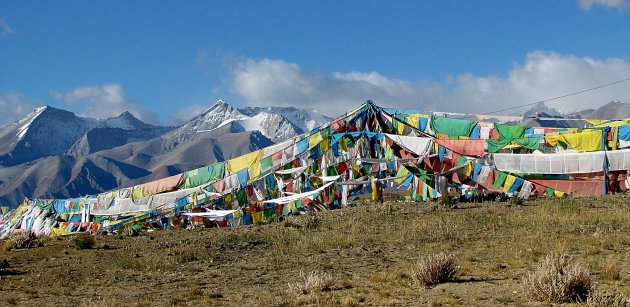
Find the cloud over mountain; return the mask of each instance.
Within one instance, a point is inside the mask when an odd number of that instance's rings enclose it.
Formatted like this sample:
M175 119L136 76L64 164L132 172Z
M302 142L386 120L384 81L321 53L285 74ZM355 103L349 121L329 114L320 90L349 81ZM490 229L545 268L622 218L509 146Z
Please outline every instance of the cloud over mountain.
M101 119L116 116L127 111L142 120L149 123L158 123L158 118L154 113L137 104L130 100L125 94L122 86L116 83L109 84L78 87L69 92L64 93L59 91L53 91L52 96L56 99L65 102L73 111L82 116L92 117Z
M33 101L26 100L21 93L7 93L0 96L0 128L19 118L20 118L31 112L39 104Z
M371 99L382 105L425 110L477 113L482 113L534 102L590 88L620 80L630 78L630 62L621 58L598 59L545 51L535 51L528 54L522 63L517 63L505 76L464 74L449 77L442 81L429 80L417 82L387 77L377 72L336 72L328 74L303 71L299 65L281 60L264 59L260 60L246 59L233 66L231 86L233 91L249 105L269 105L317 108L328 115L336 115L358 105L367 99ZM629 81L627 82L578 95L549 102L548 105L564 112L596 107L613 100L630 101Z

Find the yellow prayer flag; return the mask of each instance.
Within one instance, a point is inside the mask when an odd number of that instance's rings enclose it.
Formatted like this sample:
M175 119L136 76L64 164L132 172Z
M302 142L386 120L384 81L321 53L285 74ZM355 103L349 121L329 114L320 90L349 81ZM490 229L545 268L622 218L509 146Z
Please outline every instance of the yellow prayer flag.
M310 136L309 137L309 149L313 148L315 146L320 143L323 139L319 130L318 132Z
M557 146L558 142L562 142L579 151L597 151L601 149L602 139L602 132L599 130L595 130L593 131L588 131L577 133L564 134L556 135L545 136L545 141L553 146Z
M511 175L507 175L504 185L504 189L503 189L506 194L511 187L515 181L516 177Z
M249 181L251 182L257 180L260 175L261 169L261 163L257 161L250 165L248 169L250 178Z
M396 177L401 177L394 180L397 184L401 184L405 179L407 175L409 172L405 167L401 166L397 174L396 173Z
M256 224L263 221L264 217L262 210L258 212L253 212L252 215L252 220L254 224Z
M132 194L132 198L137 199L142 198L144 197L143 193L144 187L144 185L137 185L139 186L134 186L133 189Z
M330 139L328 138L324 140L320 143L320 145L322 153L325 153L329 150L330 146Z
M228 173L235 173L245 168L247 168L255 162L259 161L261 150L259 150L229 160L226 162L227 166Z

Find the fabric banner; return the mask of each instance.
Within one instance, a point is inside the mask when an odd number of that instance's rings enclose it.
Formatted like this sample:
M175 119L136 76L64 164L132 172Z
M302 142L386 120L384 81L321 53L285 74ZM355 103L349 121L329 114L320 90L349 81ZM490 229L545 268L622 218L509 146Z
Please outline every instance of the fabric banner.
M626 141L630 141L630 125L626 125L624 126L620 126L618 129L618 139L621 140Z
M284 204L301 199L307 197L312 199L315 195L322 191L334 183L334 181L332 181L315 190L307 192L297 194L293 194L289 196L279 198L270 200L263 201L263 203L269 203Z
M524 133L527 128L528 127L522 126L512 125L497 123L495 123L494 126L501 138L509 139L520 138L524 136Z
M160 193L177 189L183 182L184 178L184 173L172 176L161 179L144 184L143 195L145 197ZM201 169L208 169L205 167ZM208 177L207 183L210 177Z
M603 195L603 188L602 190L603 180L559 180L537 179L527 179L535 184L541 185L547 188L547 196L557 196L561 197L560 193L565 193L575 197L592 196L599 196Z
M227 169L229 173L235 173L245 168L247 168L259 159L261 151L259 150L253 152L231 159L227 161Z
M630 169L630 150L618 150L605 152L601 151L595 152L571 153L553 154L504 154L498 153L492 155L494 163L498 170L517 173L538 174L561 174L584 173L591 173L603 171L604 161L605 154L608 158L609 165L608 169L612 171L625 170Z
M430 127L435 132L445 134L449 136L449 138L457 138L461 136L468 137L471 133L474 127L478 123L475 121L445 117L439 116L431 116Z
M305 166L298 167L285 170L278 170L273 173L281 175L294 174L300 174L304 172L308 166L309 165L305 165Z
M397 144L414 153L421 156L425 154L430 148L432 142L432 138L426 138L411 136L402 136L398 135L384 134L386 138L388 138Z
M594 131L589 131L577 133L555 135L545 136L546 142L553 146L557 146L558 142L562 142L579 151L597 151L602 149L602 132L598 130Z
M486 146L486 140L473 140L439 139L435 139L436 143L456 153L467 156L471 156L480 157L485 154Z
M238 210L207 210L209 211L201 212L186 212L182 213L183 215L188 216L203 217L207 218L211 220L218 219L224 219L227 215L235 213Z

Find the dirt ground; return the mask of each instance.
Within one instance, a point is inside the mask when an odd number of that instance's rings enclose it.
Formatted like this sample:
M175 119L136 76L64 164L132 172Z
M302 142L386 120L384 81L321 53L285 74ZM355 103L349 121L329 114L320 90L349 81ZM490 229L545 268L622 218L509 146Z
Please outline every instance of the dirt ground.
M433 204L389 201L380 207L367 203L344 209L318 213L314 216L296 216L274 223L230 229L214 228L144 232L134 237L115 235L97 235L94 249L76 249L71 238L51 238L40 248L3 250L0 259L8 261L9 267L0 270L0 305L46 306L51 305L93 306L239 305L250 306L336 305L349 306L417 305L428 306L453 305L476 306L509 305L547 305L530 299L525 292L524 277L535 269L540 259L551 252L564 252L588 269L598 291L621 294L630 297L630 197L619 196L606 198L549 200L529 200L522 207L504 203L461 204L455 209L442 209ZM461 271L455 280L428 288L415 283L411 277L417 263L428 255L439 252L453 253ZM293 290L311 273L331 276L332 282L328 288L305 293ZM612 277L603 269L611 266L619 271L619 277Z

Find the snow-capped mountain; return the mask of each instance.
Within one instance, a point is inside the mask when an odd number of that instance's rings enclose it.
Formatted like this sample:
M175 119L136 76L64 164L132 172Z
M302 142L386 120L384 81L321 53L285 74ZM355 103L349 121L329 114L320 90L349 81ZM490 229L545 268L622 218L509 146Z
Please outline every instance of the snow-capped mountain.
M265 108L254 112L248 109L239 109L235 108L220 99L217 103L201 114L188 121L180 127L169 134L169 137L179 140L183 140L197 134L202 133L209 132L224 126L230 127L229 132L260 131L263 135L276 142L298 135L305 131L292 122L281 113L267 112ZM247 111L244 114L243 110Z
M95 129L117 129L128 132L133 131L138 131L127 136L120 134L105 135L102 139L112 141L114 145L118 146L131 140L141 140L155 137L172 129L173 128L153 126L139 120L129 113L125 112L117 117L100 120L76 116L74 113L49 106L44 106L36 109L24 118L5 127L0 129L0 165L7 166L15 165L35 160L43 157L63 154L69 151L74 145L91 131ZM105 144L93 144L93 148L107 149L112 147ZM85 151L85 141L83 153L91 153L94 149Z
M39 108L24 118L0 129L0 204L14 206L21 202L24 197L34 198L69 197L78 195L91 194L157 179L241 155L300 134L322 125L330 119L314 111L275 107L238 109L222 101L219 101L204 112L179 127L163 127L146 124L127 112L115 117L102 120L80 117L70 112L47 106Z
M248 116L244 115L237 109L226 103L220 100L207 110L188 121L175 130L171 132L168 136L175 139L183 140L201 132L210 131L217 128L228 121L248 118Z
M242 113L249 116L253 116L262 112L282 115L295 125L304 131L309 131L326 123L333 119L320 113L316 110L304 110L293 107L247 107L238 110Z
M84 134L91 129L105 125L94 119L77 117L74 113L48 106L44 106L35 110L24 118L5 127L0 130L0 165L14 165L33 160L41 157L60 154L64 153L70 146Z
M157 127L152 125L145 123L133 116L130 112L126 111L116 117L108 118L103 121L106 126L112 128L118 128L126 130L136 130Z

